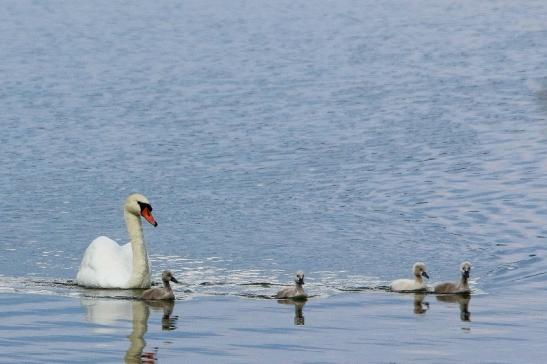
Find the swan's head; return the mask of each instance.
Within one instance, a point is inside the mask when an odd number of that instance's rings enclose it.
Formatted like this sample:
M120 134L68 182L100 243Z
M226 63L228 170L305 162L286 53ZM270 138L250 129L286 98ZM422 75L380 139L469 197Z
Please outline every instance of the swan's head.
M154 226L157 226L158 224L152 214L152 207L148 199L144 196L140 194L131 194L127 199L125 203L125 210L130 213L135 215L144 217L148 222Z
M422 276L428 279L429 279L429 274L428 276L427 269L425 263L421 262L416 262L413 266L413 272L416 277L420 277Z
M179 283L177 279L173 276L171 272L166 270L162 274L162 280L163 282L167 282L171 281L175 283Z
M295 283L303 285L304 283L304 272L300 271L296 273L295 279Z
M463 278L469 278L470 274L471 267L471 263L467 261L466 261L462 263L460 268L462 275Z

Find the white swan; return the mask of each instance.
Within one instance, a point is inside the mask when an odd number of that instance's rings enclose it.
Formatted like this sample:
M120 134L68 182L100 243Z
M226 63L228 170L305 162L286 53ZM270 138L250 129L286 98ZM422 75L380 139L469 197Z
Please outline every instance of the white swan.
M451 282L447 282L441 283L435 286L434 291L436 293L446 294L461 293L470 293L471 291L468 282L469 276L470 278L471 262L466 261L461 264L460 268L461 274L461 279L459 283Z
M281 290L276 294L275 298L281 299L290 298L297 298L306 299L307 295L303 288L304 282L304 272L300 271L296 273L295 280L295 286L285 288Z
M425 263L420 262L416 262L413 266L412 270L414 276L414 280L408 279L398 279L393 281L390 285L391 291L420 291L427 290L427 286L423 278L424 277L429 279L426 269Z
M152 208L147 198L139 194L132 194L127 199L124 206L124 215L131 242L121 246L108 237L101 236L92 241L86 250L76 279L78 285L97 288L120 288L124 289L137 288L150 288L150 266L146 246L144 241L140 216L144 217L151 225L158 226L151 212Z

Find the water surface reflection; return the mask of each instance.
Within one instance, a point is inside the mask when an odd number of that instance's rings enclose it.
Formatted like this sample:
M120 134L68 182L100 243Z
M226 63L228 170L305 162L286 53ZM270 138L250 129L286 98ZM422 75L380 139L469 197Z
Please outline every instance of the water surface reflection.
M452 303L459 303L460 317L461 321L471 321L470 318L471 314L469 311L469 303L471 298L471 294L450 294L446 295L436 295L438 301Z
M86 309L86 320L102 325L94 331L105 334L118 330L119 323L131 321L131 332L128 336L129 342L129 346L125 354L124 359L125 363L155 363L157 360L157 347L150 351L145 351L146 345L145 336L148 330L148 322L150 315L150 309L155 312L161 312L162 316L161 325L163 330L175 330L178 316L172 316L175 303L172 301L145 301L132 299L131 291L123 292L122 296L115 298L108 298L86 297L81 299L81 303Z
M172 316L173 309L176 301L144 301L146 305L150 307L154 311L159 311L163 313L162 318L162 330L172 331L176 329L176 323L178 319L178 315Z
M422 293L415 293L414 296L414 313L417 314L425 314L426 312L429 308L429 302L425 301L426 294Z
M298 301L287 299L283 299L276 301L280 304L294 305L294 325L304 325L305 323L305 318L303 314L303 308L306 303L306 301Z
M150 313L149 307L143 301L131 301L130 303L132 314L132 330L129 336L130 345L124 357L125 363L140 363L145 362L152 363L156 361L156 352L144 352L144 350L146 343L144 336L148 330L148 321Z

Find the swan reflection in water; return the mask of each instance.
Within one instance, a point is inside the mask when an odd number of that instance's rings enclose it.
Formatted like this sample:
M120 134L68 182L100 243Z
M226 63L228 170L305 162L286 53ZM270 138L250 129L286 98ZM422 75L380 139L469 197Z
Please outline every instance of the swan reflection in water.
M426 294L422 293L415 293L414 296L414 313L417 314L425 314L426 312L429 308L429 303L425 301Z
M88 321L99 324L104 325L95 330L99 333L111 333L117 330L117 321L132 321L132 330L128 337L130 345L124 357L125 363L157 363L157 348L152 351L144 351L146 344L144 337L148 330L148 321L150 314L150 308L153 312L162 311L162 330L175 330L178 316L171 316L175 303L172 301L148 301L129 299L131 293L127 291L128 300L121 297L114 299L92 298L82 298L81 303L86 309L86 317Z
M279 304L294 305L295 312L294 317L294 325L304 325L305 323L305 319L303 313L303 308L306 303L306 300L299 300L285 299L281 299L277 301Z
M469 303L471 298L471 294L465 293L467 294L454 294L438 295L436 296L438 301L452 303L458 303L460 311L460 317L461 321L470 321L471 314L469 311Z

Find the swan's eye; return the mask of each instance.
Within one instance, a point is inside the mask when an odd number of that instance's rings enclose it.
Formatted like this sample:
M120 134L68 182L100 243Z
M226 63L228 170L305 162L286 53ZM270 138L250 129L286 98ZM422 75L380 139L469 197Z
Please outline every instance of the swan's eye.
M142 212L146 207L151 213L153 210L153 209L151 205L150 204L138 201L137 203L139 204L141 211Z

